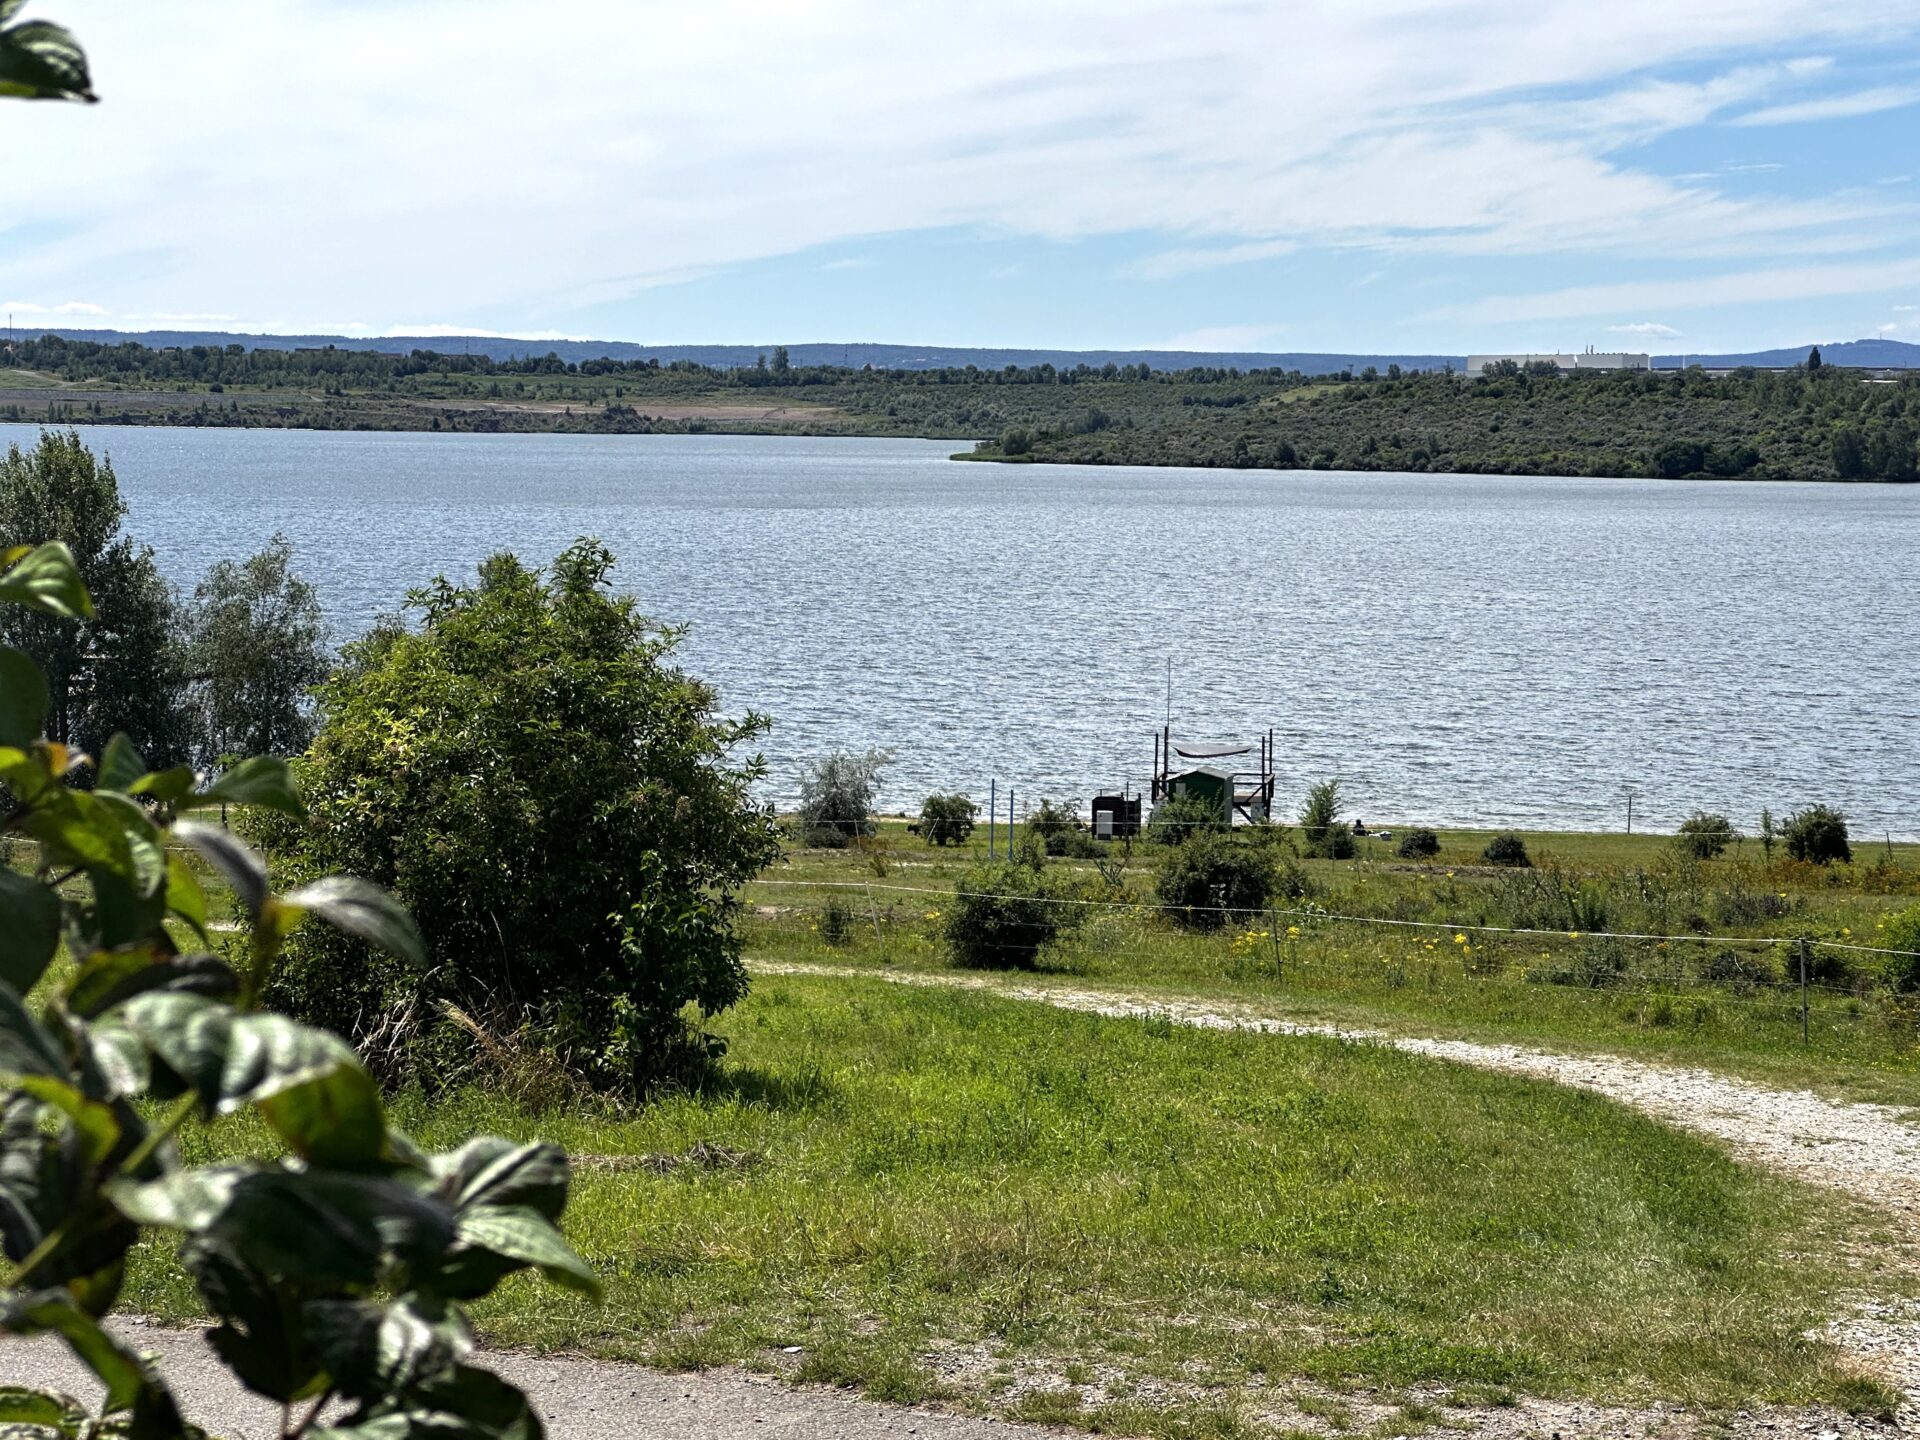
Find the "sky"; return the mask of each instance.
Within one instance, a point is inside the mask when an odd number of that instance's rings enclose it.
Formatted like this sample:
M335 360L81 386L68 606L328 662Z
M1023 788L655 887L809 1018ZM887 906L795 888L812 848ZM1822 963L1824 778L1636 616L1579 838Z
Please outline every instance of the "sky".
M1713 352L1874 336L1920 339L1920 5L1913 0L1528 0L1021 0L732 0L727 5L641 0L194 0L31 0L22 16L67 23L90 53L100 105L8 104L0 112L0 299L17 324L373 335L483 333L685 343L885 342L995 346L1439 353L1583 348Z

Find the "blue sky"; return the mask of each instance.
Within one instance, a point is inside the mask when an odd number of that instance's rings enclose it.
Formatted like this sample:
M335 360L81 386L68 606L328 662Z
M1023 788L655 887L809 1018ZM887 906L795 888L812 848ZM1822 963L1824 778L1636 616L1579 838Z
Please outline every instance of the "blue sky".
M1713 351L1880 335L1920 341L1920 7L1908 0L1620 0L1499 7L1477 0L1205 0L940 6L859 0L713 5L587 0L531 7L484 0L199 0L192 6L130 6L119 0L33 0L27 14L69 23L93 55L100 106L7 106L8 185L0 201L0 295L20 325L594 336L656 342L891 341L932 344L1416 352L1575 348Z

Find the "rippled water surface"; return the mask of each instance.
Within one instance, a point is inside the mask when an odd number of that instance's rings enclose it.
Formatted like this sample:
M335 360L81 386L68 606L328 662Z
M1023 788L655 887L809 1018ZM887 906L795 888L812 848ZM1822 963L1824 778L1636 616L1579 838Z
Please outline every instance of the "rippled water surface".
M437 571L458 577L495 549L545 560L581 533L601 535L620 556L619 577L656 617L689 624L685 663L720 686L727 707L769 712L773 790L790 794L800 760L836 745L893 749L886 798L904 806L938 786L984 795L989 777L1056 799L1146 777L1172 657L1174 730L1191 738L1248 739L1274 726L1287 801L1312 778L1340 774L1362 817L1597 827L1618 825L1631 786L1639 813L1670 823L1698 804L1753 822L1760 808L1820 799L1847 805L1866 829L1920 832L1919 489L952 464L953 443L710 437L497 436L109 428L86 433L113 456L134 531L179 584L284 530L320 588L336 640L351 637Z

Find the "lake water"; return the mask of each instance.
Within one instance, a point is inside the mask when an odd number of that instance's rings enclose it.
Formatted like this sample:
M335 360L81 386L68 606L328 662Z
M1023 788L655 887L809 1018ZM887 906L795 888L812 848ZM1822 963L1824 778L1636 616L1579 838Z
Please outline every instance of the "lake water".
M834 747L892 749L885 800L913 807L931 789L1017 786L1021 806L1146 781L1171 659L1175 735L1247 742L1274 727L1286 809L1311 779L1339 774L1356 812L1367 819L1617 828L1631 786L1638 816L1669 825L1699 805L1752 826L1762 805L1837 802L1870 832L1920 833L1919 488L957 465L949 442L676 436L499 436L109 428L83 431L113 458L135 533L179 585L284 530L320 591L336 640L349 638L437 572L457 577L500 548L543 561L581 534L599 535L619 554L619 578L655 617L690 625L684 663L720 688L726 707L770 713L771 792L791 796L801 761Z

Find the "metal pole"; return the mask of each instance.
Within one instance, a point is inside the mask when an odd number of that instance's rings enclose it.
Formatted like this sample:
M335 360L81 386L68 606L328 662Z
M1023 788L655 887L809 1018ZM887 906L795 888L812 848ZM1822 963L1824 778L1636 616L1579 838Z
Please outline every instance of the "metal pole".
M988 858L991 862L996 857L995 834L995 829L997 822L997 779L990 780L989 833L989 848Z
M1010 783L1009 788L1009 799L1007 815L1007 830L1006 857L1010 862L1015 858L1014 845L1014 822L1015 810L1014 806L1015 790L1014 784Z
M1808 960L1809 942L1803 938L1798 942L1802 1032L1803 1047L1809 1043L1808 982Z

